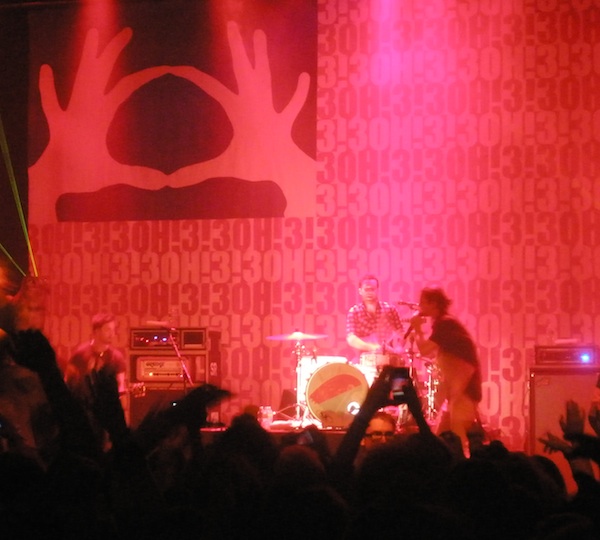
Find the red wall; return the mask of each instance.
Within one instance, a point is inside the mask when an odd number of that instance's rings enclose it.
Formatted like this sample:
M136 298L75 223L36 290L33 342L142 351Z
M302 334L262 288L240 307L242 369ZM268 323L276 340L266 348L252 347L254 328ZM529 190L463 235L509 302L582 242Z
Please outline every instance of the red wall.
M51 279L52 298L47 330L62 356L88 335L90 318L96 310L108 308L119 317L121 346L127 346L128 328L143 326L148 319L164 319L176 307L180 325L208 327L222 332L223 384L237 395L222 407L225 420L250 403L278 406L283 390L295 387L293 344L268 341L266 336L300 330L329 336L316 342L320 356L350 355L344 339L345 313L355 300L358 276L371 271L382 279L382 299L416 301L421 288L436 282L454 299L453 309L471 330L479 346L484 378L483 420L499 431L508 447L522 449L527 438L528 402L527 382L535 345L570 338L589 344L600 340L600 228L598 86L600 79L600 3L591 1L407 1L318 1L316 128L317 137L315 215L249 219L33 224L31 232L41 271Z

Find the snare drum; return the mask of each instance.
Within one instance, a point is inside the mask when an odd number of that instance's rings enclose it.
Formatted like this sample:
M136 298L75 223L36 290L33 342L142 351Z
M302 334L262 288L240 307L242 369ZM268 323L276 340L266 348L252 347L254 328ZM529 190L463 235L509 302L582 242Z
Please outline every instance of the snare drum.
M313 373L308 382L306 390L307 405L313 416L321 422L324 427L347 428L351 423L355 415L366 398L369 387L366 378L359 368L350 364L333 362L320 367Z
M372 353L364 352L360 354L359 363L362 366L366 368L380 368L390 363L390 356L386 354L376 353Z
M394 353L372 353L362 352L359 358L359 364L364 367L370 369L375 368L378 372L386 365L391 365L397 367L401 367L406 365L405 359L402 355Z

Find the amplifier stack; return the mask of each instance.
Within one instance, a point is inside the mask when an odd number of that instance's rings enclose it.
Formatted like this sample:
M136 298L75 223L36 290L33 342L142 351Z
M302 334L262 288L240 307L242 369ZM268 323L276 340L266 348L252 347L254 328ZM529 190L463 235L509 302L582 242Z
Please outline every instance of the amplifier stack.
M539 439L546 437L548 432L559 437L563 435L560 423L560 417L565 415L567 401L572 400L588 411L593 400L597 399L600 376L600 364L596 347L592 345L564 344L535 347L535 365L529 368L529 430L528 445L530 454L543 454L555 462L565 479L569 492L574 494L576 487L568 463L560 453L544 454L544 448ZM585 431L594 434L586 421Z
M212 331L207 328L145 328L130 329L129 352L129 377L131 386L144 387L144 392L138 392L138 397L132 396L129 405L129 422L132 427L136 427L150 409L156 406L161 406L182 398L186 392L197 386L207 383L217 386L221 385L221 369L220 332ZM217 424L220 419L219 408L215 407L209 411L209 422Z

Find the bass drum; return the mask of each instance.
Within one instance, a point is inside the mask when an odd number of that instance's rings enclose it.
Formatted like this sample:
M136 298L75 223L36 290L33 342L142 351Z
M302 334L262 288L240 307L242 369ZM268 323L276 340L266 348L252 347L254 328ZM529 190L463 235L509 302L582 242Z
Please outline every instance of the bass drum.
M335 428L344 429L349 426L366 397L369 387L366 377L356 366L344 363L331 363L318 368L312 375L308 382L306 390L307 405L313 416L321 422L324 428Z
M303 356L300 360L297 367L297 373L298 377L297 384L297 403L306 403L306 390L308 382L313 373L319 368L325 365L333 362L338 363L346 363L347 361L346 357L323 356Z

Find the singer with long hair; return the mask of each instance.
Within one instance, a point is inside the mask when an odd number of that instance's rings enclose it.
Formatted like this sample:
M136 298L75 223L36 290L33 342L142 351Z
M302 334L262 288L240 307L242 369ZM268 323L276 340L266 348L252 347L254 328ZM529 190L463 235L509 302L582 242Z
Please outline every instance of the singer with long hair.
M452 302L441 288L424 288L421 292L419 304L419 313L412 317L410 322L415 334L415 342L422 356L433 357L440 371L442 380L442 391L445 392L446 410L442 415L438 428L438 433L450 430L460 437L466 449L467 443L467 432L473 424L479 422L478 405L482 398L480 363L474 341L464 325L448 312ZM423 328L426 318L430 318L431 330L428 336L424 335Z

